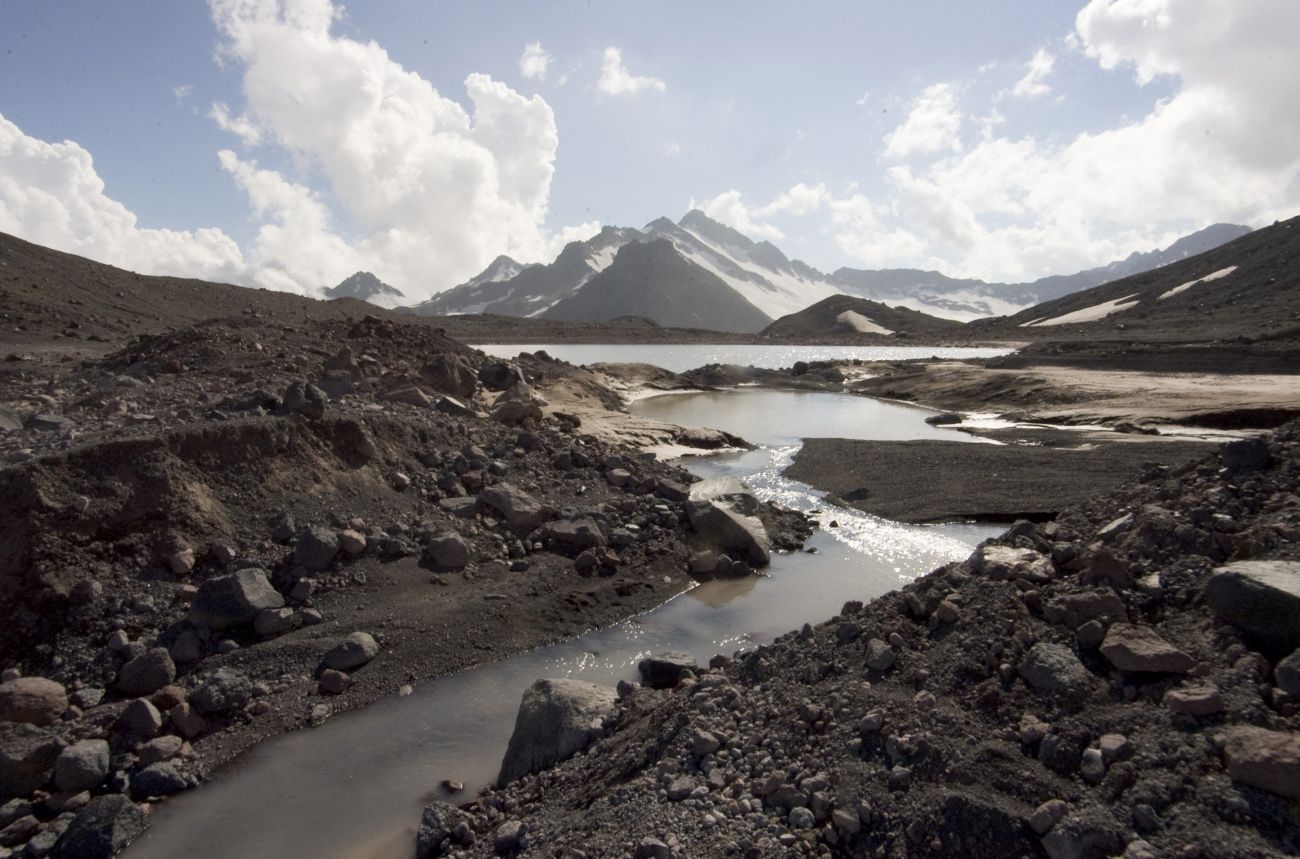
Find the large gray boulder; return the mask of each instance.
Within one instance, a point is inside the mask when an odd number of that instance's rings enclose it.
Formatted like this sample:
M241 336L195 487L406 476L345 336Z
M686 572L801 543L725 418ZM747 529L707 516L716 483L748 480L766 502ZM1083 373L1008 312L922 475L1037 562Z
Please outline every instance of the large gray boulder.
M259 568L247 568L231 574L218 576L200 585L187 618L192 624L218 630L233 628L250 622L264 609L283 607L285 603L282 595L271 585L266 571Z
M176 676L176 668L168 648L153 648L126 663L118 674L116 686L122 691L131 696L142 696L149 695L174 681Z
M346 672L364 666L377 656L380 649L378 643L370 634L363 632L353 632L343 639L324 655L322 662L326 668Z
M1205 600L1219 619L1235 626L1266 647L1285 652L1300 647L1300 561L1239 561L1215 569L1205 587Z
M717 501L704 500L688 503L687 511L692 526L699 540L706 546L724 552L731 557L741 559L755 567L767 566L770 562L770 539L762 523L757 517L741 514Z
M338 534L332 529L321 527L312 527L301 532L296 538L293 557L294 562L312 571L321 571L327 569L338 555L340 550L340 542Z
M498 783L503 784L549 767L584 748L601 736L604 721L613 714L617 700L616 691L587 682L567 679L540 679L525 691L498 778Z
M544 538L565 550L577 552L587 549L603 547L607 542L598 525L591 517L583 515L575 515L549 522L543 531Z
M545 505L516 485L506 482L500 482L484 489L477 496L480 503L500 513L515 532L525 534L530 532L554 517L557 511Z
M12 797L25 797L45 785L57 760L65 745L59 737L44 728L28 724L10 722L0 724L0 800Z
M240 671L223 666L206 679L189 697L189 703L199 712L205 714L219 714L240 710L250 702L253 695L253 685L250 679Z
M467 400L474 398L478 388L478 374L469 358L463 355L444 353L435 356L419 370L420 376L432 388L442 393Z
M440 569L449 570L461 570L470 562L470 550L468 544L460 535L453 533L436 534L428 540L425 547L425 557Z
M56 788L65 793L74 794L84 790L89 790L99 785L107 775L110 767L110 747L106 741L93 739L76 742L62 750L54 765L54 777Z
M148 820L144 812L126 797L119 794L110 794L93 799L81 809L55 846L51 855L56 859L110 859L122 850L148 827Z
M522 382L514 385L498 397L491 409L491 415L494 420L507 425L518 425L530 419L540 421L543 416L542 407L546 405L546 401L540 397L528 386Z
M54 681L40 677L21 677L0 684L0 722L17 722L38 725L48 725L58 720L68 708L69 702L65 687Z
M1093 678L1072 650L1062 645L1048 642L1040 642L1033 645L1026 654L1020 668L1020 675L1028 685L1041 691L1058 694L1077 695L1085 693L1092 684Z

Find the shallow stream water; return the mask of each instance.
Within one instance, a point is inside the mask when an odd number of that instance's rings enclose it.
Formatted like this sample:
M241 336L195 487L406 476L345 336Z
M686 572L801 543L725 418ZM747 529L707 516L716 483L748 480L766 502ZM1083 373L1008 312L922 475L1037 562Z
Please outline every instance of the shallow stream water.
M869 600L945 562L966 557L976 543L1002 529L979 524L903 525L826 504L814 489L780 476L804 436L826 436L877 439L935 438L971 440L968 435L925 425L923 410L859 397L757 390L657 396L633 404L635 413L675 423L723 428L761 445L756 451L686 461L699 476L740 476L761 498L806 511L821 510L822 527L809 542L816 551L774 557L768 575L703 584L650 612L583 636L418 686L410 696L385 699L361 711L336 716L318 728L287 734L262 744L197 791L157 806L150 831L126 852L129 859L279 857L283 859L402 859L414 853L414 831L423 804L439 794L435 786L444 779L463 781L471 792L495 779L522 693L537 678L569 676L609 685L633 677L640 657L666 649L691 651L700 660L763 643L788 630L830 617L849 599Z

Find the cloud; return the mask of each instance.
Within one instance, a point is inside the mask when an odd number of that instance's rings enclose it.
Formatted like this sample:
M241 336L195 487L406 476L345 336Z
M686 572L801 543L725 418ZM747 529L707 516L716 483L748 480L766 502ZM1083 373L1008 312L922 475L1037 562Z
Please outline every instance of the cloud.
M1035 98L1051 92L1051 87L1043 82L1052 71L1055 59L1053 55L1045 49L1040 48L1025 66L1025 74L1015 84L1010 91L1012 95L1019 98Z
M957 92L953 84L939 83L926 87L914 102L907 119L884 138L884 157L897 159L916 154L930 154L945 150L960 151L962 147L960 137L961 116L956 107Z
M193 92L194 88L193 84L183 84L172 87L177 106L182 106Z
M600 77L597 86L600 91L609 95L634 95L647 90L663 92L667 89L664 81L653 77L632 75L623 64L621 50L616 47L608 47L604 50Z
M681 153L681 146L677 142L671 141L664 145L663 153L666 157L675 157Z
M30 241L98 260L141 273L189 276L222 281L241 281L246 271L238 245L218 229L177 230L140 228L136 216L106 193L105 184L95 169L90 153L74 142L51 143L26 135L17 125L0 115L0 230Z
M365 267L417 300L470 277L503 252L524 262L545 259L553 238L543 227L559 138L554 113L540 95L528 98L483 74L469 74L464 82L469 108L443 95L426 80L399 65L375 42L361 42L331 33L339 11L327 0L211 0L212 17L223 39L218 50L228 67L242 68L243 115L288 154L302 176L294 181L223 152L222 165L247 195L262 224L253 253L253 278L262 285L311 293ZM334 227L325 199L347 218L347 234ZM328 187L328 198L311 194L307 187Z
M746 204L740 191L732 189L702 202L691 201L690 208L698 208L710 217L754 238L777 240L785 238L785 233L769 221L778 216L804 217L819 209L830 200L830 194L823 183L812 186L800 182L780 194L764 206L752 207Z
M1067 137L999 134L1000 115L993 111L980 121L982 138L968 150L949 154L921 167L898 165L886 172L886 186L869 204L835 208L833 231L841 247L863 263L936 267L952 274L1016 281L1091 266L1164 244L1176 236L1221 220L1258 225L1297 214L1300 204L1300 78L1294 74L1292 41L1300 28L1300 4L1281 0L1226 5L1208 0L1090 0L1078 14L1072 41L1084 56L1142 86L1162 76L1173 84L1173 94L1155 99L1146 114ZM895 143L895 148L917 153L927 148Z
M526 45L519 59L518 64L521 75L527 79L545 80L552 59L551 55L543 50L540 42L531 42Z
M247 147L254 147L260 144L262 140L262 131L256 124L245 115L232 116L228 107L224 102L214 102L211 107L208 116L222 129L238 136Z

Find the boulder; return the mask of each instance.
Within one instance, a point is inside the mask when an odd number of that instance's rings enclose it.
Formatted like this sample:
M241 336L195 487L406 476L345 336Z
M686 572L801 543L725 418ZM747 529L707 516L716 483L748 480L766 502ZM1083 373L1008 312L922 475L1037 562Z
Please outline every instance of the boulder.
M56 844L51 855L56 859L111 859L147 828L148 821L144 812L126 797L119 794L110 794L93 799L81 809Z
M1275 670L1275 675L1277 686L1290 695L1300 698L1300 648L1278 663Z
M1173 712L1185 715L1199 716L1210 716L1224 712L1225 704L1219 689L1211 685L1198 685L1168 690L1164 695L1163 702Z
M540 421L543 416L542 407L546 405L546 401L536 394L531 387L523 383L517 383L500 395L492 406L491 415L493 419L507 425L517 425L529 420Z
M1300 647L1300 561L1239 561L1215 569L1205 586L1205 600L1218 618L1237 627L1267 648L1287 652Z
M1300 733L1279 731L1249 726L1235 726L1228 729L1224 751L1229 777L1235 781L1293 799L1300 799Z
M478 389L477 373L470 359L464 355L449 353L444 353L435 356L419 370L420 375L429 386L442 393L467 400L473 398Z
M1220 457L1225 466L1234 473L1241 473L1261 470L1267 468L1272 463L1272 457L1267 443L1261 438L1240 439L1224 444L1220 450Z
M249 703L253 695L253 684L245 674L233 668L222 667L206 679L190 696L188 703L201 714L221 714L240 710Z
M45 785L65 744L59 737L44 728L25 723L7 722L0 724L0 800L12 797L25 797Z
M739 479L727 476L720 476L700 480L689 487L688 494L690 501L713 501L724 502L734 511L747 515L754 515L759 507L759 500Z
M312 420L320 420L324 418L326 402L328 398L325 392L312 383L294 382L287 387L281 404L277 411L281 414L299 414Z
M287 608L266 609L258 613L253 624L255 633L261 637L268 638L282 634L293 629L294 610ZM300 585L304 582L310 584L310 580L300 580Z
M478 378L485 388L494 391L504 391L518 384L525 382L524 376L518 367L507 362L497 361L485 363L479 370Z
M100 784L108 774L110 765L110 746L105 740L82 740L64 748L54 763L54 778L56 787L62 792L72 794L85 790L91 790Z
M49 679L34 676L17 678L0 684L0 722L15 722L39 725L48 725L60 719L69 706L69 700L64 686Z
M132 776L130 786L132 796L138 800L167 796L184 791L190 787L189 781L174 763L160 762L149 765Z
M1113 665L1121 671L1186 674L1195 667L1195 660L1165 640L1150 627L1120 622L1111 625L1100 647L1100 652Z
M444 802L434 802L425 807L417 833L416 846L416 859L433 859L444 855L451 846L469 844L472 840L472 833L468 825L468 817L457 806Z
M136 740L150 739L158 734L162 726L162 718L161 714L152 702L144 698L137 698L129 703L117 720L117 729L131 739Z
M1076 695L1087 692L1094 679L1071 649L1062 645L1046 642L1040 642L1033 645L1026 654L1020 668L1020 675L1029 686L1041 691L1059 694Z
M554 509L544 505L519 487L507 482L501 482L482 490L477 496L479 503L496 511L504 517L507 523L516 533L525 534L529 533L557 515Z
M216 630L223 630L239 626L251 621L264 609L284 607L284 598L271 585L266 571L259 568L247 568L231 574L214 577L199 587L187 618L192 624Z
M462 570L470 561L470 551L467 543L460 535L453 533L443 533L431 537L425 545L425 557L439 569L452 570Z
M586 747L601 735L604 721L613 714L618 697L614 690L574 679L537 680L524 692L508 747L498 777L498 783L504 784L531 773L545 769Z
M969 562L974 572L995 579L1024 579L1035 582L1046 582L1053 578L1054 571L1050 557L1032 549L993 545L980 546L971 557Z
M365 665L374 659L379 653L379 645L372 636L364 632L353 632L343 639L324 655L322 662L326 668L344 672L348 672Z
M544 538L561 548L573 552L578 552L588 549L604 547L607 542L596 522L589 516L575 515L553 521L547 524L543 532Z
M681 679L700 672L700 668L696 663L694 657L688 653L675 651L656 654L641 660L638 664L638 670L642 679L642 685L655 689L673 688Z
M321 571L329 568L341 550L340 541L337 533L332 528L314 527L307 529L298 535L295 544L293 557L294 563L302 566L311 571Z
M687 507L688 516L699 540L707 546L726 553L733 558L738 558L755 567L767 566L770 562L770 539L762 523L758 518L738 513L716 501L691 501Z
M1069 593L1049 601L1044 607L1044 617L1051 623L1064 625L1072 629L1077 629L1087 622L1097 618L1108 617L1113 620L1128 621L1128 614L1123 601L1110 589L1098 589L1098 590Z
M396 388L381 395L380 399L386 401L406 404L414 406L427 408L433 405L434 399L416 386L411 385Z
M160 647L151 649L127 662L119 672L116 683L118 689L127 694L136 697L149 695L173 682L176 676L176 666L167 648Z

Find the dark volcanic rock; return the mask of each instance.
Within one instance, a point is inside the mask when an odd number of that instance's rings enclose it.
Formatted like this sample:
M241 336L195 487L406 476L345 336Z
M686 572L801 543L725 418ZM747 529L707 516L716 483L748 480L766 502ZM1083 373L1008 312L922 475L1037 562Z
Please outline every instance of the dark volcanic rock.
M1300 562L1274 561L1240 561L1218 568L1206 584L1205 599L1219 618L1238 627L1251 636L1273 648L1288 650L1300 647Z
M235 573L214 577L200 586L189 613L189 619L191 623L217 630L223 630L249 623L264 609L284 607L284 599L271 585L265 570L254 568L246 568Z
M107 795L93 799L81 809L55 846L52 855L56 859L110 859L123 849L146 829L149 821L143 811L123 795Z

